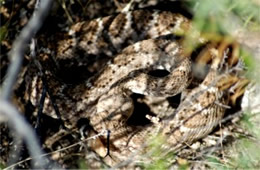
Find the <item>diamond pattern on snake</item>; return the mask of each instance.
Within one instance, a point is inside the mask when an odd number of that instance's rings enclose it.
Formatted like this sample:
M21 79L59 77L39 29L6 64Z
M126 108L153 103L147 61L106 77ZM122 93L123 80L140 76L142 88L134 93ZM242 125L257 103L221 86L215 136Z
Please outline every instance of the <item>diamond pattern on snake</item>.
M144 152L147 137L158 134L166 138L163 148L175 151L182 146L189 144L209 134L220 122L223 116L230 97L230 88L237 86L241 78L239 69L236 69L239 55L231 44L225 42L211 46L205 45L205 50L200 54L203 58L211 61L208 72L200 84L189 92L176 109L169 116L161 113L152 116L148 114L144 117L150 122L143 126L129 124L135 105L132 98L132 94L140 94L146 97L159 98L165 98L174 96L186 90L194 78L191 55L184 51L183 40L181 35L193 29L189 20L183 15L165 11L136 10L102 18L87 22L81 22L74 25L68 33L68 38L57 42L55 65L61 67L85 66L94 75L83 82L72 85L60 82L51 75L48 83L51 88L60 87L52 92L62 117L69 129L75 128L78 120L82 118L88 118L93 131L89 134L97 134L105 130L111 130L109 140L103 136L90 142L90 145L95 152L102 157L106 156L104 161L111 166L127 159L129 154L140 151ZM167 75L157 77L149 73L155 70L167 70ZM44 112L54 112L48 98L44 106ZM35 106L36 104L35 90L31 91L30 98ZM198 38L199 43L205 42L203 38ZM109 147L109 157L107 155Z

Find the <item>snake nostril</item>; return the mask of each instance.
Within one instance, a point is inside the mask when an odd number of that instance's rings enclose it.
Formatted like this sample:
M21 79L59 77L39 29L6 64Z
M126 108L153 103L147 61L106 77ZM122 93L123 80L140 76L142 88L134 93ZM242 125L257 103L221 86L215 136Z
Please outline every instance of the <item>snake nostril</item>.
M148 72L148 75L160 78L165 77L170 74L170 72L166 70L162 70L156 69L158 70L153 70Z

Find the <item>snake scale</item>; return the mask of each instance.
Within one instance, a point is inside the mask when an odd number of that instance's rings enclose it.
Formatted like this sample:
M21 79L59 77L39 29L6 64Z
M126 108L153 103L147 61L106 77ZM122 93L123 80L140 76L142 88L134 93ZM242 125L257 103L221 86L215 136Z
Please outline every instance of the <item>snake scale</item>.
M54 58L57 67L85 66L91 72L96 73L92 77L72 87L65 84L52 86L52 79L48 79L49 87L59 87L53 91L57 105L61 113L61 117L69 128L75 127L76 122L81 118L88 118L93 129L92 134L97 134L105 130L110 130L109 142L104 136L90 142L91 148L102 157L109 153L104 159L107 164L112 166L128 158L130 154L139 151L144 152L147 138L155 134L159 134L166 138L162 148L174 151L181 146L189 144L209 134L221 122L229 100L229 89L237 85L239 81L239 75L237 69L232 69L238 62L239 55L229 42L207 46L200 56L212 61L209 70L204 79L198 86L190 91L172 114L168 115L145 116L151 122L143 126L128 124L134 109L134 103L131 97L133 93L154 97L170 97L179 94L189 86L193 79L191 56L185 52L180 35L193 29L189 20L182 15L167 11L145 10L137 10L135 11L123 12L116 15L96 19L89 22L81 22L74 25L68 33L68 38L57 42L57 52ZM30 91L28 98L36 106L39 99L38 93L35 89ZM168 74L159 78L148 73L154 70L166 70ZM44 113L54 112L48 98L44 106ZM32 83L37 84L38 80L34 79ZM151 120L156 117L156 121Z

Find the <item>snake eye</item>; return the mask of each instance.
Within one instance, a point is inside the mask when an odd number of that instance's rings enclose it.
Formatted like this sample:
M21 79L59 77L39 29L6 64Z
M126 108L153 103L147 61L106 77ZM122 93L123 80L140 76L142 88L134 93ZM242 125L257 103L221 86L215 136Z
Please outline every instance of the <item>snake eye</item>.
M165 77L170 74L170 72L166 70L163 70L157 69L155 70L149 71L148 74L149 75L151 76L160 78Z

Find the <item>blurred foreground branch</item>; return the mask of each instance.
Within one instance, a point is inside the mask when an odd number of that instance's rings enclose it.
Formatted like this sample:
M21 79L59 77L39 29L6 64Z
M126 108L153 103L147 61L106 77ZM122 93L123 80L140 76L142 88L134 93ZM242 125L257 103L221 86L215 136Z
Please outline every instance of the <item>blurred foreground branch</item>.
M9 102L1 99L0 102L1 107L0 108L0 113L5 115L5 116L9 118L9 126L18 134L24 138L29 150L30 154L33 157L35 157L35 163L38 164L39 167L44 167L45 163L45 162L38 156L43 154L39 145L37 141L38 141L35 135L34 136L34 132L31 127L21 115L13 105Z
M23 28L21 32L14 42L9 56L10 58L10 65L8 68L5 81L3 83L3 87L1 87L0 100L0 116L6 118L8 122L9 127L14 130L17 135L22 137L27 145L30 155L35 158L34 161L33 166L39 168L39 167L44 168L48 163L47 159L40 159L39 155L43 154L33 129L31 127L22 116L15 107L10 101L11 97L12 99L13 88L15 84L23 61L23 57L28 44L35 35L40 28L43 22L46 17L51 6L51 0L42 0L41 2L37 1L35 6L35 10L27 25Z
M23 60L23 56L27 45L37 32L40 28L44 20L48 13L48 11L51 6L51 0L42 0L40 4L38 9L35 10L31 18L28 23L23 29L20 34L16 39L13 44L12 49L10 53L10 59L11 63L9 67L8 68L6 79L3 84L3 87L1 91L1 98L7 100L11 98L12 91Z

